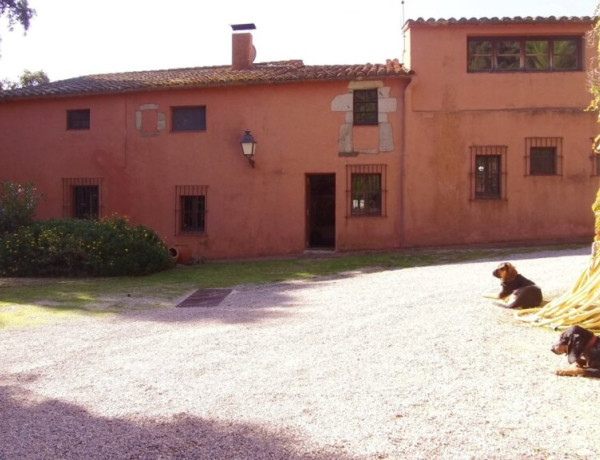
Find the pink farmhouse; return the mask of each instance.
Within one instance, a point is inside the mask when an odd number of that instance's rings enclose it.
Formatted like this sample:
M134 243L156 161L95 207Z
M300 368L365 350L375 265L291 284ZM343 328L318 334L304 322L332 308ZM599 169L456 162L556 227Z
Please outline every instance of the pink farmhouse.
M517 242L526 243L590 240L593 236L593 216L590 210L599 183L600 165L590 147L597 130L595 114L585 110L588 104L587 73L597 52L586 36L594 23L591 18L507 18L503 19L411 20L405 24L405 53L402 64L392 59L383 64L307 66L301 61L255 63L252 36L248 30L233 30L232 65L85 76L0 93L0 180L35 183L42 196L37 218L100 218L117 214L154 229L185 262L192 257L214 259L295 254L314 248L342 251ZM242 153L242 139L256 150Z

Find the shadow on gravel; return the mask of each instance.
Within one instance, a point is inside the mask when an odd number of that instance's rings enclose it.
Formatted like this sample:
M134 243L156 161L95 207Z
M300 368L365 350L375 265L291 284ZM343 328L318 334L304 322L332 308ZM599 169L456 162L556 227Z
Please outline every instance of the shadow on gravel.
M158 310L139 310L130 315L128 319L171 323L202 321L232 324L265 322L271 320L284 319L296 314L304 307L303 303L297 299L295 292L306 289L314 289L316 283L312 282L285 282L266 285L248 286L233 290L217 304L209 306L203 306L179 308L175 306Z
M355 458L336 451L300 452L295 448L296 440L288 434L274 432L255 424L208 420L182 414L164 421L146 419L132 420L96 416L77 406L56 400L48 400L41 403L30 403L31 394L14 386L0 386L0 459L43 458L78 458L95 459L118 458L195 458L199 459L238 458L309 459L322 460L334 458L343 460Z

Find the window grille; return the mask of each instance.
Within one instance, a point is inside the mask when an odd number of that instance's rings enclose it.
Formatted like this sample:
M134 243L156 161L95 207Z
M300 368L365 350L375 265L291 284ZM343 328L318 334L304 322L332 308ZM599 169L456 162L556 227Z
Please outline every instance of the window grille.
M369 216L387 216L387 180L386 165L378 164L370 164L366 165L347 165L346 178L346 192L347 198L346 217Z
M366 90L354 90L353 95L353 125L378 125L378 89L368 89Z
M507 146L495 145L489 145L485 146L470 146L471 164L471 198L476 200L487 199L506 199L506 179L507 175L506 168Z
M562 175L562 165L563 161L562 148L562 138L558 137L533 137L525 139L525 175Z
M63 178L63 217L70 217L84 219L99 219L102 215L102 178Z
M207 196L208 185L182 185L175 187L175 234L189 233L202 234L206 234Z

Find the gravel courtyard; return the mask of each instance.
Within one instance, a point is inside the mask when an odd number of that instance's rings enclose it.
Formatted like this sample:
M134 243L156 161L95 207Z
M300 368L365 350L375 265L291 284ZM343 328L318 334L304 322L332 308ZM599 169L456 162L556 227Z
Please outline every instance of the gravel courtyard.
M31 328L0 331L0 459L241 459L591 459L600 457L600 380L554 376L555 369L566 366L566 358L553 355L549 348L559 333L526 325L482 295L500 290L491 273L501 259L363 273L349 273L333 278L255 286L239 286L217 307L164 309L103 318L77 320ZM509 259L521 273L541 285L547 298L568 290L590 260L588 249L518 255Z

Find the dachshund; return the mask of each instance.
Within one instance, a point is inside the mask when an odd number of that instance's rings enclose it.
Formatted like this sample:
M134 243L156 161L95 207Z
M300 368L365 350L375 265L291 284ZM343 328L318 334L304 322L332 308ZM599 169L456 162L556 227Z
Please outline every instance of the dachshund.
M580 326L571 326L562 333L556 343L552 345L551 351L558 355L566 354L568 358L568 362L574 366L566 369L557 370L555 374L563 376L575 376L600 377L600 341L594 333Z
M500 279L502 288L498 296L499 299L504 299L512 295L512 298L505 307L509 308L532 308L540 306L543 300L542 289L532 281L519 274L514 266L508 262L503 262L492 272L493 276Z

